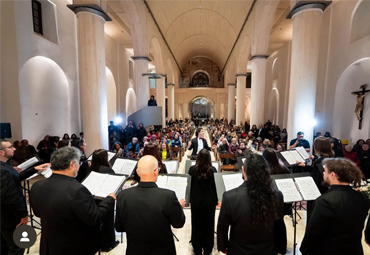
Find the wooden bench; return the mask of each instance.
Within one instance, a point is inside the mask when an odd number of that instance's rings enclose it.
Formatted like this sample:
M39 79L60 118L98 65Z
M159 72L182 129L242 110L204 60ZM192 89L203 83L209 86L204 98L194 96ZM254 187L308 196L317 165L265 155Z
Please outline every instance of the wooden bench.
M182 153L180 147L170 147L171 154L171 158L179 161L180 163L182 158ZM177 152L177 157L175 156L176 154Z
M219 159L221 162L222 163L223 161L223 159L229 159L236 160L236 158L234 154L231 154L227 153L223 154L219 153ZM221 172L226 171L234 171L234 165L224 165L222 164L221 167Z

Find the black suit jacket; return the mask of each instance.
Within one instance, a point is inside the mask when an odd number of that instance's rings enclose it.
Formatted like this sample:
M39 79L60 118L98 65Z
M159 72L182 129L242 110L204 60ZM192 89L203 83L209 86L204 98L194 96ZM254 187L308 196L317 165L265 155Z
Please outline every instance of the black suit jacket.
M1 204L0 209L1 219L0 223L1 229L9 228L10 227L14 227L20 223L21 219L27 216L28 214L25 198L24 198L21 185L21 182L37 172L34 168L30 168L19 173L10 165L4 162L0 162L1 164L1 173L0 177L1 181L1 194L0 192Z
M191 142L190 148L189 146L188 149L189 150L193 149L192 154L193 155L197 155L198 145L198 138L193 138ZM212 150L211 149L208 145L206 139L203 138L203 148L208 150Z
M250 203L250 199L247 193L247 186L245 181L241 186L237 188L224 193L218 221L217 232L217 242L218 250L223 251L227 250L227 255L275 255L277 254L275 249L273 229L267 230L261 227L254 227L253 224L251 207ZM281 192L277 192L278 200L278 205L279 219L283 213L283 197ZM230 235L230 240L228 237L229 226L231 226Z
M325 194L321 196L315 201L312 214L307 226L305 235L300 248L302 254L309 255L325 255L329 254L342 255L363 255L363 251L361 241L364 222L369 210L369 199L363 194L354 190L349 186L345 185L333 185Z
M171 226L175 228L182 228L185 222L185 216L181 206L174 192L166 189L158 188L156 184L151 182L140 182L138 186L121 191L118 195L115 227L118 232L126 232L127 236L127 246L126 255L174 255L176 253Z
M42 231L40 247L40 255L94 255L98 250L100 245L99 234L99 228L101 220L108 212L114 209L114 204L115 200L111 197L106 198L97 206L92 195L85 187L72 177L53 173L50 178L36 182L32 187L30 195L30 202L36 216L41 218Z

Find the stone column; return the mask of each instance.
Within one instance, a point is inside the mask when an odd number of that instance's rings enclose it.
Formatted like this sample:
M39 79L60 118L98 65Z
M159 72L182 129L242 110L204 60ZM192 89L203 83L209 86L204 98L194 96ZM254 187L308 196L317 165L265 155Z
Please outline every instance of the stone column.
M269 57L265 55L255 55L251 57L252 63L252 73L251 100L251 104L250 123L251 125L255 124L258 126L259 123L264 123L266 122L264 114L265 98L265 90L266 68L266 59Z
M246 80L247 74L237 74L236 76L237 80L236 89L236 95L237 99L236 108L236 125L240 125L241 121L244 125L245 119L245 107L246 87Z
M96 4L75 4L67 6L75 12L77 17L78 39L79 74L80 84L81 113L82 119L82 130L87 143L87 149L86 154L88 155L95 150L101 148L108 149L108 135L107 96L105 62L105 52L104 25L105 21L111 21L108 15Z
M233 120L235 120L235 103L236 89L236 85L235 83L232 83L228 84L228 117L227 115L228 121Z
M291 65L290 87L289 94L288 125L287 124L288 137L288 141L296 137L297 131L303 131L307 140L312 144L313 134L314 130L316 86L318 67L319 39L323 10L327 7L327 3L311 3L302 5L299 1L291 11L290 16L293 20L293 35L292 42Z
M173 121L175 118L175 111L174 94L174 90L175 84L167 84L168 92L168 118L170 121L171 117Z
M142 75L148 72L148 63L152 61L149 57L143 56L134 56L131 58L135 61L134 64L134 80L136 87L135 92L137 97L136 104L136 111L137 111L147 106L148 101L150 98L149 81L147 77L146 77Z
M165 111L165 75L159 75L158 77L156 76L157 81L156 82L157 103L158 106L162 107L162 127L165 127L165 118L166 120Z

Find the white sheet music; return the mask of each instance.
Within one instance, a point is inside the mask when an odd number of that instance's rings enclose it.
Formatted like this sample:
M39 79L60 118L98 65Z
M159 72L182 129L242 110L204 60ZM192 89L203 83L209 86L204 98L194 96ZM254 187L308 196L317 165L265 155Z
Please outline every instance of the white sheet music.
M162 162L166 165L167 171L169 174L173 174L177 173L178 165L178 161L173 160L171 161L164 161Z
M302 157L303 158L306 160L307 159L309 159L309 155L305 149L304 147L297 147L295 148Z
M117 191L119 187L124 181L126 177L127 176L118 176L106 174L103 174L95 172L91 172L89 175L82 183L91 193L93 195L99 197L105 197L111 193Z
M111 175L107 175L104 182L100 187L99 189L95 194L95 196L100 197L105 197L109 195L111 193L115 193L125 179L127 177L123 176Z
M166 190L167 186L167 181L168 177L166 175L162 176L159 175L157 179L157 182L156 183L159 188L165 188Z
M51 169L49 166L45 171L41 171L41 174L46 178L48 178L53 174Z
M305 161L303 157L299 154L297 150L291 150L289 151L291 155L295 158L296 161L303 162Z
M288 163L289 165L293 165L296 164L296 160L294 156L292 155L291 155L289 151L284 151L282 152L281 153L281 154L285 159Z
M194 166L196 163L196 161L192 161L191 164L191 166Z
M276 179L275 182L279 190L283 193L284 201L285 203L298 201L302 201L302 198L295 185L293 179L289 178L285 179Z
M125 164L123 168L121 170L121 174L128 175L129 177L132 173L134 169L137 164L137 161L133 160L125 160Z
M167 185L167 189L171 190L175 192L178 199L185 199L186 194L187 182L188 178L186 177L172 176L168 176Z
M17 166L17 167L22 169L22 171L27 169L31 167L38 162L40 161L35 157L32 157L32 158L28 160Z
M243 158L241 159L243 164L245 163L246 158Z
M103 174L92 171L89 175L82 183L91 193L92 195L96 194L96 193L105 180L106 176L106 174Z
M117 154L112 152L111 152L107 152L108 154L108 161L109 161Z
M223 180L225 187L225 191L229 191L230 190L238 187L243 184L244 180L242 178L242 174L240 173L236 174L230 174L222 175Z
M313 179L309 176L305 177L294 178L294 179L305 201L306 200L314 200L320 196L321 194L316 185Z
M217 162L212 162L212 166L216 168L217 172L219 172L219 163Z
M26 179L26 180L30 180L40 175L37 174L39 173L36 173L34 174Z
M115 172L117 174L131 175L138 161L132 160L117 158L112 168Z

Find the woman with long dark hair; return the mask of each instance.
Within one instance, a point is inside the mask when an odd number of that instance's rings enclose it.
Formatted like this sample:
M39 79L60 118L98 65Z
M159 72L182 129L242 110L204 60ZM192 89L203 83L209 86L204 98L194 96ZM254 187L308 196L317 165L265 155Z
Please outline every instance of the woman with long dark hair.
M114 248L119 244L119 241L116 241L114 226L114 208L108 208L110 209L105 218L102 219L102 225L100 233L101 235L101 251L108 252ZM108 160L108 154L106 150L102 149L98 149L93 152L92 156L92 160L90 170L96 172L100 173L115 174L114 170L112 169ZM96 204L99 205L102 200L99 199L95 199Z
M224 193L218 221L217 234L217 242L219 250L230 255L249 255L253 254L264 255L277 255L274 243L274 225L275 219L283 218L283 197L281 192L274 190L272 186L269 172L267 162L261 155L251 154L245 161L243 167L243 174L245 182L239 187ZM228 236L228 232L230 225L230 240Z
M90 168L90 170L95 172L102 173L114 174L115 173L110 164L108 160L108 154L106 150L102 149L97 149L99 150L95 150L92 155L92 160Z
M266 148L263 152L263 156L269 165L270 175L281 174L286 174L291 172L284 166L280 164L276 153L273 149L269 148Z
M203 250L205 255L211 254L214 244L214 227L215 211L218 200L214 177L216 169L212 166L210 152L206 149L202 149L198 154L195 165L190 167L189 174L192 178L191 183L190 201L191 205L192 243L195 255L201 255Z

